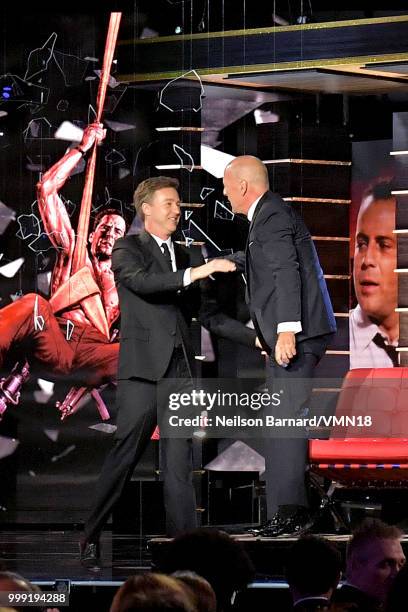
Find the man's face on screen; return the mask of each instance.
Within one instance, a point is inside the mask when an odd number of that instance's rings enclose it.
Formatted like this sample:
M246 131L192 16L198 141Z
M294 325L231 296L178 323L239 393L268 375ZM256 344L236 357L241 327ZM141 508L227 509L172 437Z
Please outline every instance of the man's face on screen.
M395 226L395 217L396 203L394 198L373 200L371 195L362 202L357 222L353 277L356 295L360 306L367 316L379 325L389 317L394 316L397 303L398 281L397 275L394 271L397 264L397 246L396 237L393 233Z
M98 259L110 259L115 241L125 235L126 229L126 223L122 216L113 214L107 214L102 217L95 229L89 236L89 240L91 244L91 254Z

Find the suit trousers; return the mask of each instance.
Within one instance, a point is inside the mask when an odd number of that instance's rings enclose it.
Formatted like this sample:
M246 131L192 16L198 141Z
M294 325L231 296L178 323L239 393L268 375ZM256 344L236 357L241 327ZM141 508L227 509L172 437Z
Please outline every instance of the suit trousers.
M281 437L268 437L263 439L262 443L265 460L266 497L267 501L267 518L271 519L281 506L308 506L308 499L305 478L305 473L308 449L308 435L305 429L296 427L296 437L291 437L288 433ZM314 370L325 351L331 334L309 342L305 341L297 344L297 355L286 368L279 366L272 355L268 364L267 377L267 385L271 393L283 391L282 402L280 406L272 410L275 418L307 417L310 397L312 391Z
M117 399L118 403L117 429L114 444L105 461L97 484L95 497L91 512L84 526L84 535L87 541L92 542L97 540L114 506L148 444L152 433L163 412L167 407L168 394L188 392L193 388L182 346L174 349L169 365L163 379L157 382L134 378L118 381ZM161 438L162 473L164 484L164 500L166 515L166 532L168 536L173 536L180 532L197 527L195 495L192 478L192 440L184 438Z

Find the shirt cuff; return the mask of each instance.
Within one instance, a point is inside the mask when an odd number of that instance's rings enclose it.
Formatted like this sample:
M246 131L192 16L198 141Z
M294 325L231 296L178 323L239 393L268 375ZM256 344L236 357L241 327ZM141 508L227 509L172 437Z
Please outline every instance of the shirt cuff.
M283 322L278 324L277 327L277 333L285 332L289 332L298 333L302 331L301 321L297 321L293 322L291 321L289 322Z
M190 285L192 281L191 280L191 267L185 270L183 277L183 287L186 287Z

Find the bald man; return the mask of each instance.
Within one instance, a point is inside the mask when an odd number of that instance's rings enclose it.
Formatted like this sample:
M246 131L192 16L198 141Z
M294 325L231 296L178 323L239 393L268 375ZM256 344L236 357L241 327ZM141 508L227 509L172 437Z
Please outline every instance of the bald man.
M358 303L355 309L350 312L350 368L393 367L398 365L398 354L396 350L399 336L399 314L395 311L398 300L398 278L394 270L397 266L397 241L395 233L396 199L392 194L390 183L380 182L365 192L362 201L357 219L353 275L355 291Z
M259 159L251 156L242 156L234 159L227 167L224 174L224 195L228 197L234 212L246 215L250 223L248 239L245 255L245 270L247 281L247 298L259 345L268 353L268 385L271 390L282 391L280 405L273 409L275 418L292 418L306 415L312 387L312 379L315 367L324 353L336 329L334 316L326 285L310 233L299 216L279 195L270 192L267 168ZM285 534L299 535L311 526L305 479L305 471L307 452L307 433L299 428L285 431L285 437L273 437L273 430L264 441L264 452L266 465L267 523L254 532L258 535L273 537ZM244 262L242 255L236 258L236 263Z

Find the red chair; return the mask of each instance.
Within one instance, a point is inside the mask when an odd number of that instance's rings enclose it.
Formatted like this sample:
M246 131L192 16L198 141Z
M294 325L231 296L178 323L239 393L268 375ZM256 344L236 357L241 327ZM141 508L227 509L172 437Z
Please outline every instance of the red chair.
M408 367L395 368L359 369L349 371L345 377L336 407L336 417L349 417L332 428L330 440L310 440L309 445L309 462L311 479L322 495L322 508L328 506L337 524L344 523L331 498L338 487L357 488L408 487ZM316 476L324 477L332 482L325 492ZM372 417L373 423L372 428L361 426L367 416Z

